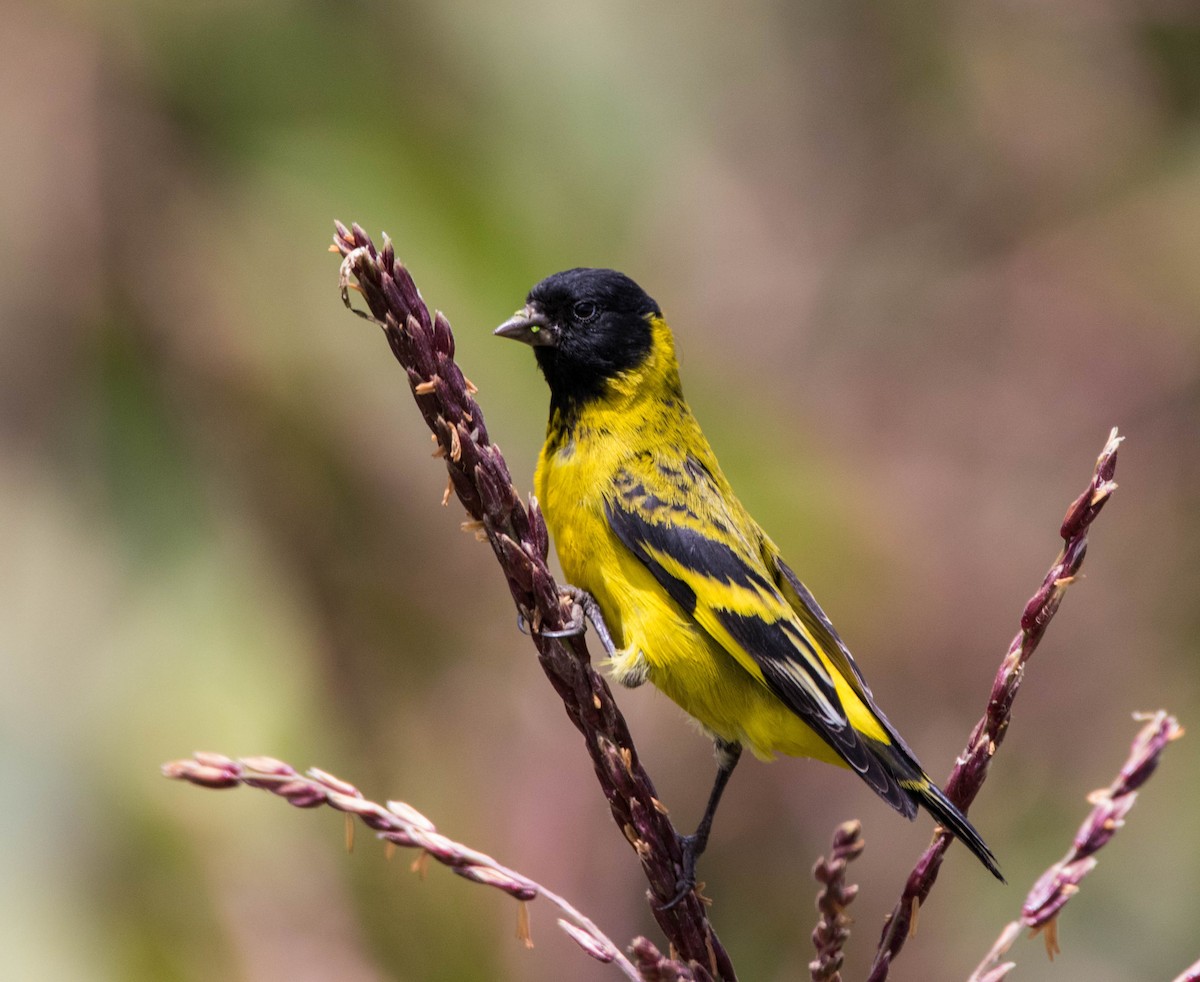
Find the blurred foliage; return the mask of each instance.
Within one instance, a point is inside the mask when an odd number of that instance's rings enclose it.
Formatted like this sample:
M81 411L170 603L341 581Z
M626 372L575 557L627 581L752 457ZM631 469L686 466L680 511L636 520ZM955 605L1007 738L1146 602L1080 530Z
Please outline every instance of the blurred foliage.
M608 979L534 910L534 952L513 941L514 907L437 869L422 883L368 840L344 856L339 821L246 796L216 797L162 781L156 765L196 749L275 754L338 772L376 796L409 799L451 833L564 893L618 940L653 930L634 860L608 818L574 735L521 637L490 557L438 503L444 478L385 345L340 308L327 242L334 216L390 232L430 302L448 312L493 433L525 487L544 424L546 393L527 352L488 336L541 275L577 264L627 269L663 304L676 328L688 393L737 488L842 628L886 709L935 775L944 774L975 717L1023 603L1054 556L1056 524L1114 423L1126 433L1117 496L1096 527L1087 568L1031 666L1010 737L974 814L1014 885L1003 890L955 852L897 972L904 978L963 978L1083 818L1086 792L1111 780L1135 731L1130 712L1162 706L1198 725L1200 426L1200 16L1179 0L1036 4L823 2L800 4L417 4L372 2L16 3L6 7L7 57L0 65L0 378L0 772L4 787L0 935L8 977L24 979ZM716 925L746 979L797 978L810 957L811 865L837 821L861 816L868 840L847 973L856 978L929 826L902 824L847 775L806 762L740 770L704 861ZM1061 924L1062 957L1049 969L1035 944L1019 946L1017 978L1170 978L1195 958L1200 750L1187 738L1171 754ZM699 813L709 779L709 747L661 696L642 690L621 695L645 758L681 826Z

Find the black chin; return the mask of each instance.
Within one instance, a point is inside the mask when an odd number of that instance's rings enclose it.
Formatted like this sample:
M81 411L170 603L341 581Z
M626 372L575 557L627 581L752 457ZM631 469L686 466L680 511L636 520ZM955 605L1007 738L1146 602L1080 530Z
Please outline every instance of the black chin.
M551 391L551 407L560 409L576 410L589 402L602 398L605 394L612 374L605 366L565 357L559 348L539 347L534 350L539 367Z

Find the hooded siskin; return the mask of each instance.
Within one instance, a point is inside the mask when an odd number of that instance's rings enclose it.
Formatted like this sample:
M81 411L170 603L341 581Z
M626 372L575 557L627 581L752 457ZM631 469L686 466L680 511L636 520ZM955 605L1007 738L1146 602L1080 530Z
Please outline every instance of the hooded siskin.
M742 745L764 760L778 754L809 757L850 768L895 809L910 819L922 805L1000 878L994 857L972 825L925 774L915 756L876 705L862 674L827 617L735 495L683 396L672 335L657 304L633 280L613 270L578 268L552 275L531 289L525 308L495 332L531 345L551 393L548 429L535 474L535 488L567 579L595 597L618 650L610 660L613 676L627 686L650 681L698 721L716 739L721 770L695 845L702 852L713 811Z

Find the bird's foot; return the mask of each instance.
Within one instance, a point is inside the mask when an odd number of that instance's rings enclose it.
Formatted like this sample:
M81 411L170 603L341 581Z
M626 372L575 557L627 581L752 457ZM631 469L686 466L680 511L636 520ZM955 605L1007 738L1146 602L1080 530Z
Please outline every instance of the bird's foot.
M660 907L661 910L672 910L677 906L690 894L696 891L698 895L695 873L698 856L703 851L705 844L697 834L676 837L682 853L681 875L676 884L676 893L671 899Z
M572 609L572 621L567 627L556 630L543 630L538 632L542 637L551 638L563 638L583 635L586 631L586 622L583 612L579 606L575 605Z
M562 594L573 601L573 614L576 607L580 612L580 632L585 628L584 619L591 622L602 647L609 658L616 657L618 653L598 603L594 597L584 589L571 585L567 585L562 588Z
M600 642L609 658L615 657L618 653L597 602L588 592L575 586L568 585L562 588L562 595L572 601L571 622L567 627L556 630L544 630L531 632L529 624L523 615L518 614L518 629L524 634L536 633L545 638L562 638L582 635L586 632L587 622L591 621Z
M557 630L532 630L528 620L521 614L517 614L517 625L520 632L527 635L535 635L547 638L560 638L576 636L584 634L586 630L586 623L580 611L576 608L577 616L573 616L572 622L568 627Z

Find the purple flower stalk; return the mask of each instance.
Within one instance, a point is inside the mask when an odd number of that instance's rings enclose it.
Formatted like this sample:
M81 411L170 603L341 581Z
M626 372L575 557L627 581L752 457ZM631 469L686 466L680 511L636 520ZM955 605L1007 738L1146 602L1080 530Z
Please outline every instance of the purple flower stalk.
M988 955L967 982L1000 982L1015 965L1011 962L997 964L1018 936L1022 927L1030 928L1034 934L1042 932L1047 952L1052 961L1059 950L1056 919L1072 895L1078 892L1082 880L1097 864L1096 853L1110 841L1136 801L1138 790L1156 769L1162 752L1168 744L1182 736L1184 731L1175 718L1161 711L1141 718L1148 720L1134 740L1129 757L1110 786L1092 793L1087 799L1094 807L1077 832L1072 847L1063 859L1051 866L1037 881L1024 902L1020 919L1007 925ZM1200 979L1200 962L1174 982Z
M1076 834L1072 847L1065 857L1045 872L1028 894L1022 909L1021 922L1036 933L1044 931L1047 951L1051 958L1058 952L1056 919L1061 909L1078 889L1083 877L1093 869L1097 862L1095 855L1115 834L1136 801L1137 791L1156 769L1161 754L1166 745L1183 735L1183 729L1173 717L1161 710L1151 716L1134 741L1129 758L1111 785L1090 794L1088 800L1094 807Z
M855 819L844 823L835 830L830 857L820 856L813 869L813 877L822 885L817 897L817 906L820 916L812 937L817 956L809 965L812 982L841 982L840 969L844 961L843 947L850 934L851 919L846 913L847 908L857 895L858 885L847 883L846 875L848 864L860 855L865 847L861 823Z
M1012 706L1023 679L1025 665L1038 645L1066 592L1077 576L1085 556L1090 525L1117 487L1113 480L1121 438L1114 427L1097 461L1090 484L1068 509L1059 531L1064 547L1022 613L1020 627L999 667L983 717L978 721L944 788L948 798L966 814L985 780L991 760L1003 740L1011 718ZM902 948L910 932L917 910L931 890L952 837L941 829L909 875L897 905L887 917L868 981L885 982L891 963Z
M637 854L649 883L651 911L678 957L700 982L713 977L729 982L736 978L733 966L708 919L706 908L694 891L668 909L684 871L679 838L640 761L624 719L604 678L594 669L582 634L551 637L578 622L574 603L557 585L546 564L549 542L546 526L535 499L523 505L499 449L490 442L474 389L454 361L454 340L449 323L441 312L431 315L407 269L397 260L390 240L379 250L360 227L336 223L333 250L344 256L339 277L343 300L350 306L349 290L354 289L365 299L368 311L353 311L380 326L405 372L418 407L432 432L450 476L444 502L455 493L470 517L467 527L490 544L505 575L519 615L530 625L540 664L581 734L617 826Z
M590 956L604 963L614 963L630 979L639 982L645 977L608 937L565 899L536 882L498 863L494 858L444 836L427 817L405 802L390 801L384 806L369 800L354 786L314 767L303 775L284 762L268 757L249 757L236 760L219 754L200 752L191 757L162 765L164 776L219 790L243 786L266 790L302 809L326 805L360 820L388 843L407 848L415 848L469 880L498 889L525 903L541 897L558 907L566 916L557 923ZM519 920L519 934L527 944L531 944L524 907Z

